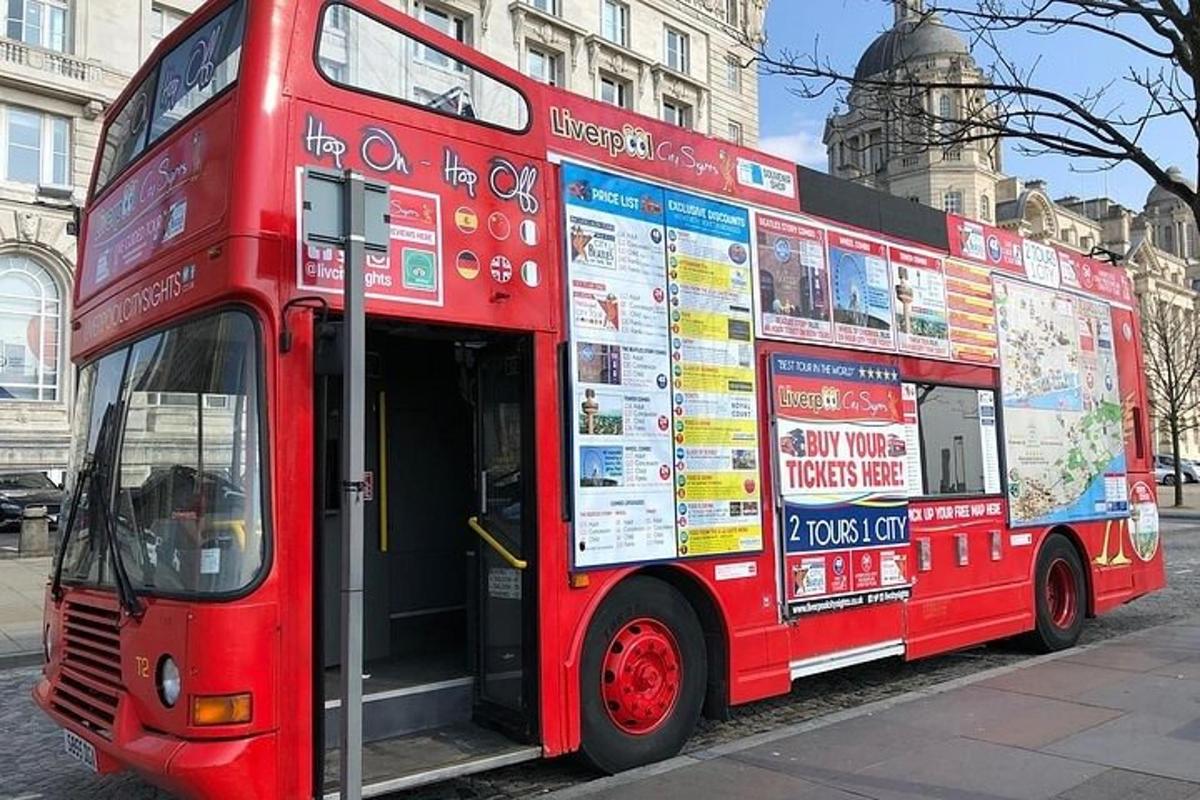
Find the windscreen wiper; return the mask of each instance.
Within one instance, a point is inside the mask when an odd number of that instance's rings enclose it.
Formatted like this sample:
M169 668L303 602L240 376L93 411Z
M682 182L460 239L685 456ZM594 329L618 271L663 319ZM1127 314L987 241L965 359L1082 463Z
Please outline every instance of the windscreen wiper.
M113 567L116 591L120 605L131 617L140 618L144 608L129 577L117 537L115 517L110 502L112 487L109 482L110 473L114 466L118 438L115 425L109 425L110 420L120 419L122 404L118 402L110 405L105 414L105 419L97 438L95 462L103 466L93 470L94 489L89 492L89 503L94 495L103 524L104 533Z
M76 475L70 502L70 512L61 531L57 555L55 562L50 591L52 599L57 602L62 599L61 577L66 548L69 542L78 514L84 485L90 482L94 467L94 460L88 456L83 465Z

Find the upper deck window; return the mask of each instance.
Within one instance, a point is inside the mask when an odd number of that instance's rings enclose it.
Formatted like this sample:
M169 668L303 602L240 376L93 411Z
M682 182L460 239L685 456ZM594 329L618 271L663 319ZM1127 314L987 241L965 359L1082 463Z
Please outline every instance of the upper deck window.
M435 46L420 41L348 6L332 5L325 9L318 51L318 66L327 79L346 87L399 100L450 115L478 121L517 131L525 130L529 119L528 103L515 88L474 68ZM461 41L468 37L466 22L460 28L453 18L435 19L426 13L422 19Z
M244 0L237 0L164 56L158 65L138 87L114 118L107 131L102 149L96 187L97 193L146 149L207 102L234 83L238 75L244 28Z

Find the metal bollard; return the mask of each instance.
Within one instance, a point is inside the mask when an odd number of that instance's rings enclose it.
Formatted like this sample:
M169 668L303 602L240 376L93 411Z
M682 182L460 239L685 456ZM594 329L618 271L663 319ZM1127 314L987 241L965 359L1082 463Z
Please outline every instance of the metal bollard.
M20 557L43 556L51 554L49 531L49 521L46 507L42 506L26 507L23 512L18 544L18 552Z

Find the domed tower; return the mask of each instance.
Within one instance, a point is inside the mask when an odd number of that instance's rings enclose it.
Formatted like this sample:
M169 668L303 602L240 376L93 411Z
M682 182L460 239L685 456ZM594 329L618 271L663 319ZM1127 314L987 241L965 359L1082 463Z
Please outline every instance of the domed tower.
M1142 215L1142 219L1153 244L1159 249L1185 260L1200 258L1197 225L1194 215L1181 198L1156 184L1148 194ZM1195 189L1195 185L1185 179L1180 168L1172 166L1168 170L1168 176Z
M894 0L895 12L894 26L877 37L862 54L855 71L855 84L847 95L847 109L837 109L827 120L824 137L831 175L856 181L922 203L989 222L994 219L996 185L1002 178L999 138L993 137L944 148L937 130L930 129L931 120L952 120L943 124L956 130L958 120L977 115L985 103L982 91L971 87L984 82L984 75L975 62L963 37L936 15L925 11L923 0ZM886 80L891 84L903 84L903 88L880 90L867 84L872 79ZM960 85L954 89L936 90L923 87L944 81Z

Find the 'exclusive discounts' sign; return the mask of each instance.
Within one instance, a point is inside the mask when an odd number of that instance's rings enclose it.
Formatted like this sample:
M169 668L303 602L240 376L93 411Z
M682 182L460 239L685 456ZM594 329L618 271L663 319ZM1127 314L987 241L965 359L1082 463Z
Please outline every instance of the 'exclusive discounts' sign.
M827 602L830 597L855 596L854 606L907 598L908 570L907 453L899 377L895 367L775 354L771 358L772 402L777 434L775 456L783 509L782 532L789 611L794 615L844 606Z

